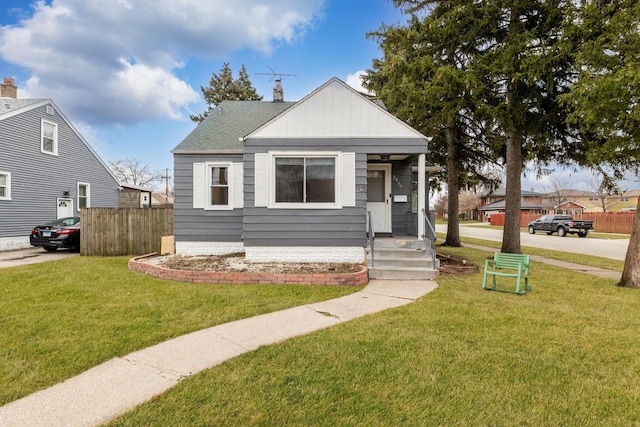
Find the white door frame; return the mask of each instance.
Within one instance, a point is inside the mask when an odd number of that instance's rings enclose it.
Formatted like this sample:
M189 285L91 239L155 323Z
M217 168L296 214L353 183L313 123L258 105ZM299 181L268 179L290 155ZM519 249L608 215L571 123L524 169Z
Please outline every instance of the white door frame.
M392 233L392 206L390 198L391 198L391 181L392 165L389 163L376 163L367 165L367 171L372 170L380 170L385 171L385 191L384 202L371 202L367 201L367 210L372 213L374 225L379 225L373 228L376 233ZM382 223L382 227L378 226Z
M56 198L57 216L58 219L68 217L74 216L74 204L72 198ZM62 204L66 204L66 206L62 206Z

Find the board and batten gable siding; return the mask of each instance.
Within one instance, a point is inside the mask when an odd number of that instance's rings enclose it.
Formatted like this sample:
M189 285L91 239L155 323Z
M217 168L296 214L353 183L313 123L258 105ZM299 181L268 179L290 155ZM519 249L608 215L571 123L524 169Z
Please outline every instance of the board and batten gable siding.
M426 145L425 137L378 105L367 99L339 80L334 78L316 90L292 107L284 112L273 121L258 129L248 137L253 138L277 138L285 136L289 138L329 138L333 139L350 138L401 138L406 139L411 138L420 139Z
M0 238L11 236L28 236L33 226L56 219L57 213L56 199L63 197L63 191L69 191L69 197L73 199L75 213L78 214L77 186L78 182L90 184L90 207L119 207L119 184L103 163L54 107L53 114L46 113L46 105L42 105L0 120L0 171L11 172L11 200L0 200ZM58 134L58 155L41 153L41 119L57 124Z
M209 162L227 162L240 163L244 160L241 154L222 155L210 154L182 154L174 153L174 235L176 242L240 242L242 238L242 222L243 208L237 208L230 210L207 210L202 207L194 207L194 164L201 164Z

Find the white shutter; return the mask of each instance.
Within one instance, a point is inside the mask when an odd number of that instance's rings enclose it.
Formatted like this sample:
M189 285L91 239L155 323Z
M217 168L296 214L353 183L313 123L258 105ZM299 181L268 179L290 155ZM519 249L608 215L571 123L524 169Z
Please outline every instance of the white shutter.
M198 209L205 209L206 200L206 168L204 163L193 163L193 208Z
M269 202L269 153L255 153L255 184L254 188L255 192L255 207L267 207Z
M233 208L243 208L244 197L243 180L243 163L235 163L232 165L233 171L233 189L234 193L233 198Z
M342 207L352 207L356 205L356 174L355 153L342 153L342 203Z

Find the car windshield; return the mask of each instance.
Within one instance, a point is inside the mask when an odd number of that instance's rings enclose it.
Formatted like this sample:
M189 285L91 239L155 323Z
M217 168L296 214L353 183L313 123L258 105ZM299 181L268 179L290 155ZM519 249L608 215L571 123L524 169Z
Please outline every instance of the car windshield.
M75 217L67 217L65 218L61 218L47 223L46 225L53 226L66 226L73 225L79 222L79 218Z
M541 217L536 221L541 222L545 222L548 218L548 216L543 216Z

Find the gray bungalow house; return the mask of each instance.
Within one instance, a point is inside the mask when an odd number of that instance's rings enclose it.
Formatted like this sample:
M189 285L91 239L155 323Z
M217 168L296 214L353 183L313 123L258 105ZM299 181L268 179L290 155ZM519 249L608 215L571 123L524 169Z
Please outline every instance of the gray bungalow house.
M29 247L29 234L34 226L62 217L78 216L81 207L119 207L119 183L109 169L51 99L18 99L16 87L12 78L5 78L0 85L0 181L0 251Z
M406 124L338 79L333 78L298 102L282 102L279 82L274 90L274 101L224 101L172 151L174 158L175 213L174 226L176 253L187 255L243 252L249 261L332 262L364 262L370 211L372 227L377 235L410 236L421 239L424 234L424 210L428 192L425 160L428 138Z

